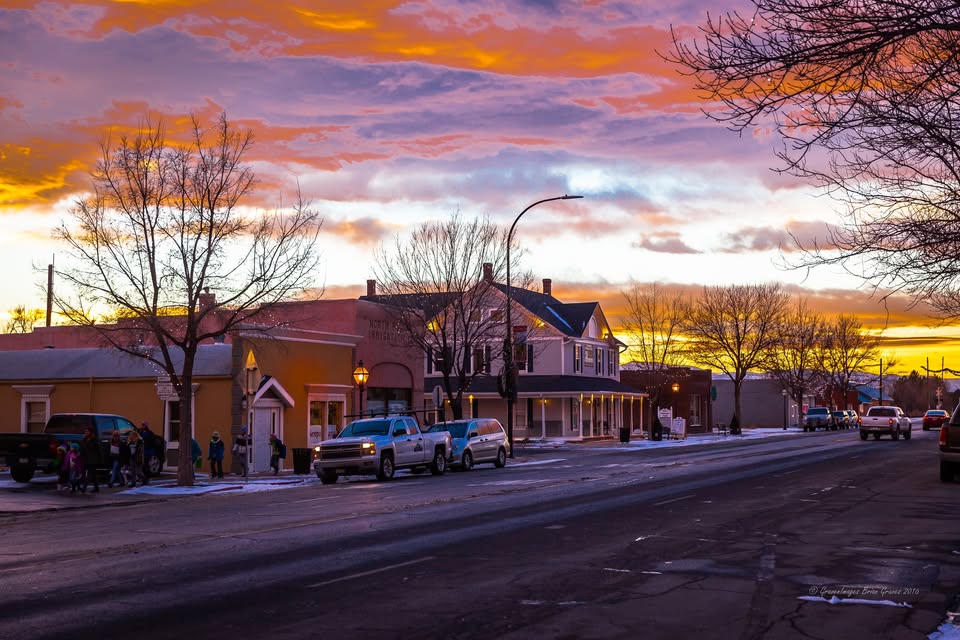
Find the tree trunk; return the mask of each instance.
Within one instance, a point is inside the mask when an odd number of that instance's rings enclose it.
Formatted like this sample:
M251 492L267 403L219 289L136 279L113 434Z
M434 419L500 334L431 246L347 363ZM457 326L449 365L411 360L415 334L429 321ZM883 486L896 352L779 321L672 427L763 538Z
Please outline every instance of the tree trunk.
M177 486L194 486L194 467L192 457L192 444L193 438L192 421L192 371L194 364L195 352L184 352L183 368L180 377L181 386L179 390L180 398L180 422L179 445L177 467Z

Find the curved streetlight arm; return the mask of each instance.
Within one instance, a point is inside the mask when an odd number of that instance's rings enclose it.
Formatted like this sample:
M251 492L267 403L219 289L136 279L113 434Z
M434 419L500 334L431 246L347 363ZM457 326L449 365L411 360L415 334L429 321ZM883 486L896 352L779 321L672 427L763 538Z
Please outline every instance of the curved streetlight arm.
M504 342L504 378L503 382L504 390L507 400L507 423L508 440L510 447L510 458L514 457L513 416L513 411L515 388L514 390L515 381L513 369L513 343L512 339L513 331L511 313L511 271L510 252L514 230L521 217L528 211L537 205L552 201L584 198L582 195L566 195L543 199L530 204L517 215L508 232L506 255L506 334Z

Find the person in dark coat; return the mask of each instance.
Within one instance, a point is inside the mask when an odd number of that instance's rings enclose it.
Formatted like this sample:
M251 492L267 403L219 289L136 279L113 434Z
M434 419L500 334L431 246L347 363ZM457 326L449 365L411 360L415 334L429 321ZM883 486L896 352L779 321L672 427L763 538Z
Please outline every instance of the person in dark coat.
M143 449L142 472L142 485L149 484L150 471L149 468L150 459L155 455L158 447L158 439L155 433L151 429L148 421L144 420L138 430Z
M99 492L99 487L97 475L99 468L103 466L104 462L100 443L91 427L85 430L82 440L80 442L80 455L84 470L84 478L82 484L81 491L85 493L90 483L93 484L92 492Z
M240 432L235 439L232 451L239 459L241 470L241 475L248 478L248 467L249 457L248 448L252 443L247 430L247 426L241 426Z
M131 431L128 437L128 462L125 475L127 478L127 483L132 487L136 487L138 479L142 485L146 483L143 469L144 465L144 449L143 442L137 431Z
M110 442L108 456L110 470L108 483L108 487L112 488L115 483L124 484L120 471L122 466L121 457L121 451L125 444L122 440L121 434L119 430L114 430ZM126 456L129 457L129 451Z
M211 478L223 478L223 460L225 452L225 446L219 432L214 431L211 438L208 448L208 459L210 462L210 472Z

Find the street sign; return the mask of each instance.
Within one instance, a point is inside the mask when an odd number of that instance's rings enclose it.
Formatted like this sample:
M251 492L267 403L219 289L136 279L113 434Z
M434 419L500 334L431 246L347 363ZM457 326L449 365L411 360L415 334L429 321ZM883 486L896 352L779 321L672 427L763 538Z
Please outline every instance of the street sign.
M443 390L440 385L436 385L432 392L432 398L434 406L437 407L442 406L443 398Z

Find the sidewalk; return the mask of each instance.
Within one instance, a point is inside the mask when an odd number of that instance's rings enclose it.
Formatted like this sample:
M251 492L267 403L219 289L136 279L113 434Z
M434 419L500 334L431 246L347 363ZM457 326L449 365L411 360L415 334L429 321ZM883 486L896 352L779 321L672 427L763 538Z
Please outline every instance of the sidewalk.
M223 479L211 480L207 474L198 473L194 485L190 487L178 487L175 471L164 472L158 477L152 478L148 485L131 488L120 487L108 488L104 482L100 486L100 491L95 493L72 494L67 491L56 492L56 477L47 475L37 475L26 485L13 481L5 469L0 474L0 514L23 513L64 509L86 508L151 501L194 495L222 492L244 492L267 491L320 482L315 475L294 475L290 470L282 471L277 477L270 472L252 474L248 480L240 476L229 475Z
M55 510L103 507L223 492L244 493L277 490L320 483L315 474L296 475L290 470L284 470L276 477L270 471L251 474L248 480L232 474L222 479L211 479L207 473L198 473L192 487L178 487L175 471L164 472L147 485L129 489L120 487L108 488L104 482L97 493L72 494L56 491L56 476L38 475L28 484L14 483L5 467L0 467L0 516ZM508 462L508 467L541 464L545 463L525 454L537 450L577 451L596 450L637 451L692 446L798 434L802 431L798 428L761 428L745 429L740 436L705 434L690 435L684 440L653 441L633 438L629 443L622 443L617 439L598 439L582 442L572 442L555 439L516 442L515 457Z

